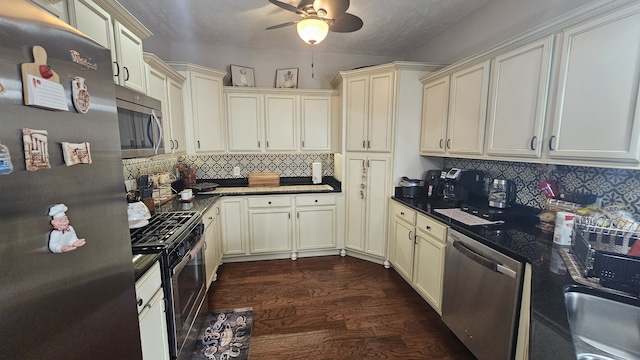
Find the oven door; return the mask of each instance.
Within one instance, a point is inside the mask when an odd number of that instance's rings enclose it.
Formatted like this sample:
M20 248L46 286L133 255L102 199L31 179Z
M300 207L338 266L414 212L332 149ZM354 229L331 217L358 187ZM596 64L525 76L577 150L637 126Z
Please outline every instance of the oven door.
M198 234L199 240L192 242L195 244L192 248L172 270L172 276L171 280L172 286L173 312L175 331L175 356L179 355L193 324L206 293L204 258L204 244L205 236Z

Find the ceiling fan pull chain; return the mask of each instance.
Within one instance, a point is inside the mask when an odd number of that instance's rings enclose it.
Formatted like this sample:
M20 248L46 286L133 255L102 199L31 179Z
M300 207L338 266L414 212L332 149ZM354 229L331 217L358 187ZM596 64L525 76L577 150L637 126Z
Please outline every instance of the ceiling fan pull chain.
M314 77L314 50L312 45L312 60L311 64L312 76L312 80Z

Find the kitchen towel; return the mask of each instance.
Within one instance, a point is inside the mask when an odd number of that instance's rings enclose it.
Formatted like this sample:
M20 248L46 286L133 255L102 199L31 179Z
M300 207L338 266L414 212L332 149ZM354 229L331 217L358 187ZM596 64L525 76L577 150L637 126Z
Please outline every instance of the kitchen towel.
M313 184L318 184L322 183L322 163L318 162L313 162L312 165L312 180Z

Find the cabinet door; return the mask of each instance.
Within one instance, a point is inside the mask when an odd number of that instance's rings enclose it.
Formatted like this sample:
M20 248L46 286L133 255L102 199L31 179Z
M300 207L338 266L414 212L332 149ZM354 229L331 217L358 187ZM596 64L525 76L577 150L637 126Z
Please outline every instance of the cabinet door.
M409 224L405 221L394 216L392 239L395 253L394 255L394 259L391 259L394 267L398 272L402 276L410 283L411 283L413 276L414 248L414 238L415 236L414 227Z
M370 80L369 115L367 138L367 151L382 152L391 152L394 112L394 76L393 72L382 74L371 75Z
M252 152L259 151L263 148L261 123L263 122L263 96L256 94L243 94L227 93L227 118L229 151L247 151Z
M203 152L221 152L225 149L224 145L223 108L222 79L212 76L195 72L190 72L191 92L190 94L193 118L195 151L198 153Z
M71 25L83 33L87 35L104 47L111 50L112 58L113 62L117 61L113 24L111 16L108 12L103 9L92 0L71 0L72 8ZM115 63L114 65L114 75L116 72ZM117 78L114 78L114 82L118 83Z
M222 244L223 254L226 255L245 254L246 250L244 238L246 233L245 226L245 212L244 199L240 198L228 198L223 201L221 205L221 213L220 217L221 221L222 239Z
M432 153L441 154L445 152L445 143L447 139L447 120L449 97L449 76L424 84L423 91L423 104L422 123L420 153Z
M210 285L214 278L218 267L220 263L219 260L220 255L219 250L219 236L220 222L218 217L219 211L219 206L215 206L208 210L203 216L203 221L205 225L205 240L206 244L205 253L205 265L206 281L207 287Z
M171 115L169 111L168 90L168 80L166 75L162 72L147 64L147 74L146 78L147 82L147 95L161 101L161 109L163 116L162 120L165 149L165 153L171 153L173 150L173 146L171 130Z
M549 84L553 37L549 37L496 57L493 61L491 69L491 94L489 100L488 154L507 156L530 157L540 157L541 153L547 97Z
M417 231L416 236L416 242L414 266L414 287L421 296L441 315L442 293L443 277L444 273L445 243L436 239L422 231Z
M390 198L390 157L368 157L366 163L366 186L365 190L366 210L366 241L365 252L376 256L385 257L387 246L388 202Z
M144 93L146 92L145 71L143 56L142 40L132 32L117 21L114 21L114 25L117 61L119 66L119 73L116 73L119 84L128 88Z
M163 299L164 297L163 290L159 289L145 308L139 315L140 336L142 349L142 360L169 360L168 337L164 303Z
M169 79L168 84L168 92L169 114L171 129L171 136L169 139L169 135L165 135L165 145L167 142L166 138L174 142L169 144L173 146L172 151L175 153L186 153L186 139L184 125L184 101L183 90L184 84Z
M450 94L448 118L448 128L447 151L452 154L467 154L482 155L484 144L489 73L489 60L457 72L451 75Z
M265 109L265 150L270 151L296 151L298 140L297 134L298 130L297 126L298 120L297 97L293 95L264 95Z
M301 151L330 151L331 145L331 97L300 96L301 112Z
M348 79L346 87L346 120L346 151L365 151L367 147L366 141L369 111L369 76L362 76Z
M346 230L345 245L347 248L364 251L365 227L365 220L364 222L366 207L365 197L367 172L366 165L366 157L352 156L346 160L346 174L344 186L346 204L345 211L345 224Z
M324 206L318 207L298 208L296 216L296 228L297 250L305 250L331 248L335 248L336 244L336 206Z
M251 253L257 253L283 251L292 251L291 210L290 208L268 208L270 209L253 210L249 210L249 237L251 249Z
M640 45L640 6L635 6L573 27L561 33L562 53L560 57L560 71L557 89L553 131L548 143L551 157L565 158L639 161L640 131Z

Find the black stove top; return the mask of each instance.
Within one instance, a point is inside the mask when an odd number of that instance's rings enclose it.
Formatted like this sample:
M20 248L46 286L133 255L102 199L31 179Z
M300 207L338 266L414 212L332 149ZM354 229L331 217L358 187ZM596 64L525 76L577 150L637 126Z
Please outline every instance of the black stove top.
M199 221L199 216L197 212L169 212L165 213L155 213L149 220L149 224L140 228L130 230L132 247L134 254L159 252L177 245L184 236L194 227L198 225Z

